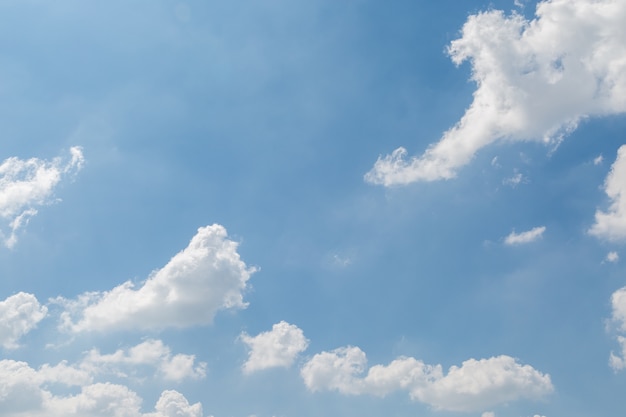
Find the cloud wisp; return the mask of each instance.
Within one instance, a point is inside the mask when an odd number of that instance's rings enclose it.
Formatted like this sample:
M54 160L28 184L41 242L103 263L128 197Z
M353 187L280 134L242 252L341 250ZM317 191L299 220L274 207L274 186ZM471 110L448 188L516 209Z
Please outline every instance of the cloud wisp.
M73 300L58 298L52 301L61 305L66 309L61 315L61 328L74 332L114 330L179 328L210 324L218 311L224 309L241 309L246 307L247 303L243 301L243 294L247 287L247 282L256 269L247 267L237 252L238 243L228 239L226 229L219 224L199 228L186 248L177 254L162 268L152 273L147 280L136 288L135 284L128 281L108 291L86 293Z
M71 158L67 160L59 157L48 161L35 158L24 160L14 157L8 158L0 164L0 237L6 247L13 248L17 242L17 232L27 224L30 218L37 214L37 207L53 203L54 190L64 177L79 171L84 166L84 156L80 147L71 147L70 152Z
M506 245L512 246L525 244L533 242L541 238L546 230L546 226L539 226L525 232L517 233L513 231L506 237L504 241Z
M439 141L429 146L421 156L407 157L407 150L401 147L377 160L373 168L364 176L367 182L389 186L454 178L461 167L469 163L479 149L498 141L539 141L554 147L585 118L626 113L626 27L626 2L606 0L546 0L537 5L535 19L529 21L519 14L505 15L502 11L493 10L470 16L464 25L460 37L449 45L448 52L456 66L468 60L472 67L472 80L477 84L472 103L458 123L443 134Z
M128 349L119 349L111 354L101 354L99 350L94 348L89 351L79 366L82 369L89 370L92 374L111 373L123 377L127 377L129 372L134 372L136 367L148 366L156 369L157 375L165 380L179 382L185 379L203 379L206 375L206 363L202 362L196 364L195 355L180 354L172 355L171 349L160 340L150 339Z
M554 389L549 375L543 374L528 365L523 365L513 358L505 355L480 360L472 359L463 362L461 366L452 366L445 375L441 365L428 365L412 357L402 357L393 361L388 365L376 365L367 369L367 359L365 353L357 347L348 346L314 355L301 369L301 375L307 388L312 391L334 390L344 394L355 395L369 394L379 396L383 396L398 390L408 391L412 399L429 405L437 410L458 411L481 411L497 405L521 399L538 400L551 393Z

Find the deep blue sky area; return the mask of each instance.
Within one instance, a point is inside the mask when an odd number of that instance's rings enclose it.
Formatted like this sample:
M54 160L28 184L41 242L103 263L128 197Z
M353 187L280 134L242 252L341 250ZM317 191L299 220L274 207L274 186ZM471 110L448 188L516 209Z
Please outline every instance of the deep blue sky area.
M0 414L8 416L155 417L307 417L328 416L621 417L626 379L626 294L622 253L626 230L626 170L617 152L626 142L626 82L625 0L465 1L282 0L18 1L0 1L0 320ZM390 156L399 146L407 150L403 160Z

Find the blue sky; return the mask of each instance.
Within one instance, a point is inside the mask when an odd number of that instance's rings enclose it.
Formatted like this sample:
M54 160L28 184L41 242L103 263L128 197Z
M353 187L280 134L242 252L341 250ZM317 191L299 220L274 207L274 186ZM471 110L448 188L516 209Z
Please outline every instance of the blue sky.
M626 380L626 285L623 248L626 232L626 57L625 0L467 1L250 1L28 1L0 1L0 353L0 414L7 416L153 417L462 416L491 417L622 416Z

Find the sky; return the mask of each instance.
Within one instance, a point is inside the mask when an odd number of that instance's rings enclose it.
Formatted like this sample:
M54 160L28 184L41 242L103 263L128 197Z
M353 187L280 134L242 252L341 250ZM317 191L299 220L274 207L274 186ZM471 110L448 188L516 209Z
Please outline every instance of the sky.
M0 415L8 417L409 417L622 417L626 387L626 44L626 0L469 0L465 1L281 0L200 1L196 0L78 1L2 0L0 8Z

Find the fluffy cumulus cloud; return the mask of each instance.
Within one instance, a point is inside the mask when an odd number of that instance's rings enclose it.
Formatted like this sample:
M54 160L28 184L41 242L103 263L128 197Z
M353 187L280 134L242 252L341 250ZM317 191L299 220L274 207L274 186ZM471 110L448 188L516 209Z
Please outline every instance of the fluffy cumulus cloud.
M0 414L7 417L27 416L32 417L184 417L202 417L202 408L200 403L191 405L183 395L175 391L164 391L155 406L155 412L141 413L142 399L126 386L108 383L92 383L91 378L83 371L69 367L64 363L54 366L45 365L38 370L30 367L27 363L8 360L1 360L0 365ZM56 395L46 387L49 382L58 383L69 387L76 386L80 387L80 392L75 395Z
M519 233L511 232L505 239L505 244L510 245L518 245L523 244L530 243L537 240L541 238L546 229L545 225L544 226L536 227L528 231L523 232Z
M35 296L31 294L21 292L0 301L0 344L5 348L11 349L19 347L17 341L25 334L34 328L47 314L47 308L39 303Z
M158 375L167 380L179 382L185 379L200 379L206 377L206 363L202 362L196 364L195 355L178 354L172 355L170 348L161 341L151 339L128 349L120 349L111 354L101 354L98 349L93 349L88 352L80 365L80 369L86 369L93 373L112 373L126 377L128 372L134 371L137 367L146 366L156 368Z
M309 341L306 339L302 330L296 326L283 321L273 325L272 330L258 334L257 336L250 336L245 333L240 334L240 339L250 348L248 360L244 363L243 368L244 373L251 373L256 371L274 367L288 367L292 365L298 355L305 350L308 346Z
M426 365L421 361L408 357L403 357L395 360L388 365L378 365L367 368L367 359L365 353L357 347L343 347L330 352L323 352L314 356L301 368L301 375L305 384L311 391L334 390L346 394L356 395L367 394L382 396L397 390L407 390L413 399L429 405L438 410L463 411L480 411L492 406L524 398L529 399L538 399L552 392L553 388L549 375L542 374L530 366L518 363L513 357L501 356L479 360L471 359L463 363L460 367L454 366L444 375L441 365Z
M472 103L460 120L420 156L408 158L405 148L398 148L389 155L379 158L365 178L369 182L388 186L453 178L460 167L466 165L479 149L500 140L509 141L537 140L555 146L586 117L620 114L626 111L626 5L624 1L604 0L547 0L537 4L536 17L530 21L518 14L506 15L501 11L493 10L470 16L463 27L460 38L450 44L448 51L453 62L458 65L466 61L471 63L473 81L477 84Z
M248 306L243 300L243 293L247 287L247 281L255 270L246 266L237 252L237 243L227 238L227 230L221 225L216 224L209 226L201 227L185 249L178 253L162 268L152 273L147 280L138 286L129 281L105 292L93 292L84 294L75 300L57 299L66 309L61 316L63 327L74 332L125 329L158 329L168 327L184 327L211 323L216 312L223 309L240 309Z
M597 210L595 216L595 224L590 228L589 233L603 239L614 241L623 240L626 236L626 144L619 148L616 159L605 181L604 189L611 202L607 211Z
M26 225L31 217L37 214L37 207L48 204L54 201L53 196L55 188L63 178L81 169L84 163L84 159L81 148L74 147L70 149L70 158L55 158L50 161L33 158L24 160L14 157L8 158L0 164L0 236L7 247L13 247L17 241L17 233L19 229Z

